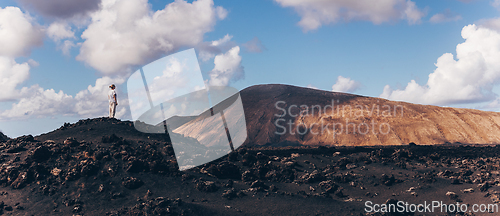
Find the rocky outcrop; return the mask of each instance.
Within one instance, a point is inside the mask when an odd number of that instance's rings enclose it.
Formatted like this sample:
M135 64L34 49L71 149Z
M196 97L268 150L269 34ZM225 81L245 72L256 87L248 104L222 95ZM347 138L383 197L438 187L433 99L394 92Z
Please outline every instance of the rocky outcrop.
M0 131L0 142L4 142L9 140L11 138L8 137Z

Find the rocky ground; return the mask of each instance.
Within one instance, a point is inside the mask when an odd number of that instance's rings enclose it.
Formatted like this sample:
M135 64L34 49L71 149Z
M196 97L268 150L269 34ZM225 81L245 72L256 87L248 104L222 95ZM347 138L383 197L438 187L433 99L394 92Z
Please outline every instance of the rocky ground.
M173 150L167 138L162 135L149 135L135 132L132 123L102 118L83 120L74 124L67 124L55 131L35 137L25 136L0 142L0 213L7 215L472 215L472 213L410 213L393 214L367 213L365 203L370 200L373 204L395 203L402 200L411 204L438 201L449 204L468 204L470 209L475 204L493 204L500 201L500 146L472 146L456 144L429 146L415 144L398 146L374 147L272 147L250 148L242 147L230 154L208 164L182 172L178 171ZM498 215L499 213L476 213L475 215Z

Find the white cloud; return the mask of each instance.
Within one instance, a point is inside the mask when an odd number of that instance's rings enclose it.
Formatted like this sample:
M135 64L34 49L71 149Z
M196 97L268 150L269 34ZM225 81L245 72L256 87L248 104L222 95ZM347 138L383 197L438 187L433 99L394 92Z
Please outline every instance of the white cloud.
M437 67L433 73L429 74L429 78L426 85L420 85L413 80L409 82L405 89L392 90L389 86L385 86L384 90L380 97L396 100L401 100L418 103L441 105L481 102L493 100L496 96L492 91L493 86L500 83L500 47L500 33L494 30L474 25L467 25L462 30L462 36L466 41L456 46L456 60L452 53L446 53L439 57L435 65Z
M70 25L67 24L69 23L59 22L53 22L47 29L47 35L52 39L57 42L62 40L65 39L71 38L75 38L74 32L72 30Z
M220 6L217 6L215 9L218 19L222 20L226 18L228 14L227 10Z
M34 60L30 59L26 62L20 64L15 61L15 58L20 56L29 54L32 48L42 44L44 34L43 31L28 14L23 13L18 7L6 7L4 8L0 8L0 93L0 101L15 100L20 100L23 96L23 92L17 87L29 79L30 73L30 66L36 67L39 63Z
M214 41L211 42L211 46L218 46L223 45L230 41L233 37L234 36L226 34L224 37L218 40Z
M76 115L82 118L90 118L98 116L107 116L108 112L108 100L107 95L109 90L108 86L112 83L117 84L118 107L116 116L120 118L125 116L128 105L128 101L125 96L120 90L119 85L123 83L126 79L118 77L113 78L107 77L103 77L96 80L95 86L89 85L88 88L77 93L74 97L66 94L62 91L57 92L53 89L44 89L38 85L34 85L30 87L24 87L17 92L18 97L18 101L12 104L11 109L0 111L0 120L17 119L24 119L36 117L43 117L61 115Z
M305 32L316 29L323 25L336 23L340 21L362 20L372 22L375 24L379 24L401 19L407 19L409 24L416 24L420 22L421 18L425 16L425 13L418 9L414 2L403 0L384 0L376 1L368 0L346 1L303 0L274 0L283 7L293 7L295 10L302 18L298 24Z
M2 119L17 118L27 118L36 116L57 115L73 114L73 97L65 94L61 91L57 92L57 93L52 89L45 90L37 85L34 85L29 88L25 87L20 91L23 96L18 103L14 103L11 109L1 112L0 116Z
M500 18L495 18L491 19L484 19L480 20L477 22L479 26L490 29L495 30L499 32L500 32Z
M498 9L500 9L500 0L493 0L491 3L492 6Z
M309 84L305 87L313 89L318 89L318 88L312 85L313 84Z
M29 77L29 73L30 67L28 63L18 64L13 58L0 56L0 101L12 100L19 99L20 95L20 91L16 89L18 85L26 81Z
M232 35L226 34L224 37L218 40L213 41L209 42L202 42L197 45L198 55L199 58L203 61L207 61L213 58L217 55L221 53L226 52L230 49L237 45L236 44L236 43L230 40L234 37Z
M338 76L336 83L332 86L332 91L339 92L353 92L357 90L361 85L360 83L349 78L346 78L342 76Z
M119 105L116 116L120 118L130 115L128 111L128 99L120 90L120 85L130 73L130 65L142 64L165 53L171 53L184 46L195 46L200 45L205 33L211 31L217 19L224 19L227 15L227 11L221 7L214 7L212 0L201 0L190 3L180 0L167 5L165 9L153 12L146 0L103 0L101 9L91 14L92 21L82 35L85 42L74 44L75 35L69 24L58 21L50 25L45 33L36 25L31 25L32 29L39 30L41 39L46 34L58 44L58 48L67 54L71 48L81 46L80 53L78 59L108 75L98 79L94 85L89 85L87 89L80 91L74 96L68 95L61 91L57 92L52 89L44 89L37 85L19 89L20 84L28 80L30 66L36 66L34 59L26 63L19 64L14 61L14 57L0 57L0 81L2 93L0 100L17 100L12 105L11 109L0 111L0 120L13 119L22 119L61 115L76 115L80 117L87 117L106 116L108 112L108 101L107 96L109 84L113 83L117 84ZM217 58L216 68L227 69L224 75L243 73L236 68L231 70L231 51ZM230 41L233 36L227 35L220 40L214 42L218 50L214 53L219 54L233 47L235 43ZM26 54L34 43L27 45L20 49L8 52L12 55ZM15 33L21 34L36 35L31 31L19 31ZM6 32L4 26L0 26L0 33ZM239 52L239 46L236 55L241 63ZM164 76L173 75L165 72ZM12 38L23 38L12 36Z
M420 24L423 17L426 16L426 12L419 10L415 3L409 0L407 2L406 8L404 12L404 16L402 16L408 20L408 24L412 25L415 24Z
M439 13L432 16L429 21L432 23L440 23L453 21L457 21L463 18L459 15L453 13L448 9L443 12L445 13Z
M248 52L258 53L262 52L267 49L266 48L262 43L257 37L254 37L253 39L241 45L244 47L245 47Z
M200 0L190 3L180 0L168 4L164 9L155 12L151 11L147 0L103 0L99 10L91 14L92 21L81 37L85 40L82 44L77 59L85 62L105 74L121 73L127 66L143 64L165 53L171 53L184 46L195 46L201 42L205 33L211 31L217 20L223 18L228 14L222 7L213 7L213 0Z
M151 83L148 82L149 87L149 91L151 95L152 101L164 101L172 98L175 96L176 90L186 87L193 77L187 77L183 71L188 71L189 69L187 66L185 61L181 62L178 58L171 58L167 63L161 74L157 74L160 75L155 77ZM202 78L199 79L202 80Z
M65 40L62 44L58 45L58 49L59 49L64 53L62 54L68 55L70 54L70 50L74 47L78 47L80 44L81 43L75 44L73 41L69 40Z
M18 7L9 7L1 8L0 6L0 56L6 56L15 57L29 54L32 47L41 45L43 42L43 31L33 20L28 14L24 14Z
M70 50L74 47L78 47L77 46L73 40L76 39L75 34L70 25L68 22L64 22L56 21L49 26L46 31L47 35L57 44L57 49L61 50L65 55L69 55Z
M28 66L34 67L38 67L40 64L36 61L32 59L30 59L26 62L30 65Z
M240 46L235 46L225 53L217 55L214 59L214 63L215 65L213 70L209 73L210 79L209 84L216 86L227 86L230 81L236 81L244 77L244 70L241 64L241 57L239 54L240 50Z
M83 15L91 11L98 9L101 0L18 0L27 8L36 10L36 11L45 16L59 18L68 18L80 15Z
M117 99L118 103L117 117L121 117L118 113L125 112L120 110L126 108L124 107L128 107L128 102L122 93L120 85L124 83L125 79L121 77L106 77L108 76L97 79L94 86L89 85L87 89L81 91L76 94L75 99L74 109L75 113L82 117L86 117L105 116L108 112L109 103L108 99L109 85L114 83L117 87L116 89L117 93Z
M496 99L483 106L478 107L478 109L484 110L495 111L500 111L500 98L497 97Z

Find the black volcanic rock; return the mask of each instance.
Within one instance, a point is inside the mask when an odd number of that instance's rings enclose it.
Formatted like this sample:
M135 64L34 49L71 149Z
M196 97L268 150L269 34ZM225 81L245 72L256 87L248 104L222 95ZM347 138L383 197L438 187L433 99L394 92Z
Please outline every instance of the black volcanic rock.
M103 144L104 143L115 143L120 141L123 139L121 139L117 136L114 134L107 136L103 136L101 140Z
M22 146L18 145L14 146L13 146L7 150L7 153L16 153L28 150Z
M232 199L238 197L237 192L233 189L228 189L227 191L226 189L222 195L222 197L226 198L227 199Z
M252 182L250 186L250 188L254 188L258 190L256 191L264 191L262 190L267 189L270 187L268 186L263 182L259 180L255 180L257 181Z
M216 165L212 164L213 165L208 166L208 168L203 168L202 171L208 173L221 179L239 179L241 175L241 173L239 167L234 164L234 163L226 161L223 161Z
M9 140L10 138L0 131L0 142L4 142Z
M171 143L161 134L145 134L136 132L132 122L106 118L82 120L73 124L67 124L60 129L34 138L27 136L0 143L0 196L4 206L12 206L11 212L0 208L5 213L16 215L125 215L327 215L366 215L364 203L369 200L376 204L384 204L390 198L416 204L423 200L452 201L445 195L449 191L455 191L464 203L491 203L498 199L498 181L500 158L500 147L491 146L443 145L352 147L305 146L287 147L240 147L237 151L202 166L179 172ZM79 144L65 145L63 141L72 136ZM450 184L452 179L458 179L461 184ZM111 141L103 142L102 137L110 137ZM11 150L19 147L26 149Z
M127 165L126 171L129 172L135 172L133 173L141 172L145 170L146 166L145 166L143 161L136 159L131 159Z
M112 118L102 117L104 118L87 119L83 119L73 124L67 123L57 130L37 136L35 140L42 141L51 140L57 143L63 143L66 138L71 137L76 138L80 141L99 143L109 143L113 141L126 140L132 140L136 141L141 140L154 140L167 142L165 134L148 134L137 131L134 126L134 123L130 121L122 121Z
M30 180L28 172L21 172L14 181L11 185L14 189L19 189L24 187Z
M202 179L201 179L197 181L195 188L200 191L205 192L213 192L217 191L219 187L217 186L215 182L211 181L206 181Z
M21 142L34 142L35 140L33 136L31 135L23 135L25 136L18 137L13 140L18 143Z
M142 186L145 183L141 180L133 177L126 177L122 183L122 184L125 188L132 189L136 189Z
M80 144L76 139L72 137L65 138L67 139L62 142L66 145L71 146L69 147L74 147L79 145Z
M47 147L43 146L38 146L33 152L31 156L32 157L34 161L38 162L42 162L49 159L51 157L52 153Z

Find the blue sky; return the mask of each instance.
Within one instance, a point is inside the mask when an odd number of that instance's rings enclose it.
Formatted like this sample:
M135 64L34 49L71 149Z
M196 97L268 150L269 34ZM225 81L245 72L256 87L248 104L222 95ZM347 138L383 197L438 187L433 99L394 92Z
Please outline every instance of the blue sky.
M275 83L307 86L329 91L341 91L363 95L417 103L498 111L500 107L500 65L493 60L500 59L500 0L451 0L433 1L385 0L373 5L373 1L364 0L350 1L261 0L251 1L221 1L201 0L197 1L129 0L84 0L65 3L68 9L64 11L52 10L51 5L61 4L59 0L47 0L43 6L34 0L5 0L0 2L0 82L3 94L0 98L0 130L11 137L49 132L59 127L65 122L75 122L83 118L107 116L107 86L112 83L117 84L119 104L117 116L122 119L130 119L125 86L126 79L139 66L161 57L190 48L196 49L204 79L242 89L255 84ZM181 12L176 15L168 8Z

